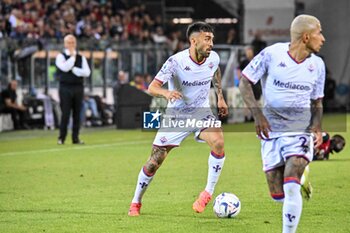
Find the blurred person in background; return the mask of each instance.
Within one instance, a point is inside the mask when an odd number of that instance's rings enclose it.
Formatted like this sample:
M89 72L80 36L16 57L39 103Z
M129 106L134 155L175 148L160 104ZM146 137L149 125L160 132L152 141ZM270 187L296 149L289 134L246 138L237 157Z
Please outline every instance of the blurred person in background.
M118 73L118 76L116 80L112 85L113 89L114 106L115 118L115 122L117 122L117 116L119 104L119 94L121 89L123 85L130 85L129 82L129 78L128 73L122 70L121 69Z
M5 113L10 113L14 125L14 129L16 130L21 129L29 129L29 127L27 124L28 115L27 111L27 107L18 103L17 100L17 92L16 94L17 86L18 84L16 80L11 80L7 88L1 92L1 98L2 102L1 105L0 112Z
M70 115L72 114L73 121L72 130L72 144L84 144L84 142L80 140L79 136L80 126L80 115L84 93L84 78L88 77L91 72L88 64L86 58L78 53L76 49L77 45L76 38L70 34L64 37L64 51L58 54L55 62L57 69L57 75L59 82L59 92L60 104L62 115L60 123L60 130L57 144L61 145L65 143Z
M150 84L153 80L153 76L151 74L147 73L144 75L144 77L146 86L146 90L147 90Z
M334 152L338 153L344 149L346 142L344 137L338 134L336 134L331 137L330 137L329 133L323 131L322 136L322 143L319 147L315 148L313 160L327 160L329 159L329 155L334 153Z
M155 31L152 35L152 36L154 43L159 45L162 44L166 44L168 42L168 38L164 35L164 31L162 27L160 26L158 26Z
M95 98L86 94L85 93L83 100L81 114L81 124L83 125L90 126L89 124L94 125L92 126L99 125L100 119L101 119L100 116ZM91 122L87 122L87 118L91 118Z
M232 28L228 30L226 39L225 43L226 41L226 44L231 45L238 45L239 43L239 38L238 38L236 30L233 28Z
M258 54L267 46L267 42L262 39L262 36L260 32L256 32L255 36L252 42L251 41L251 45L253 48L254 52L254 56Z
M237 74L239 78L241 78L241 74L243 69L247 66L254 57L254 51L252 46L247 46L244 48L245 54L245 58L240 62L239 67L237 70L238 73ZM254 96L257 101L259 101L262 93L260 80L254 85L252 85Z
M146 91L148 86L145 79L145 76L139 73L137 73L136 75L135 73L134 79L130 84L131 86L135 86L138 90L145 91Z

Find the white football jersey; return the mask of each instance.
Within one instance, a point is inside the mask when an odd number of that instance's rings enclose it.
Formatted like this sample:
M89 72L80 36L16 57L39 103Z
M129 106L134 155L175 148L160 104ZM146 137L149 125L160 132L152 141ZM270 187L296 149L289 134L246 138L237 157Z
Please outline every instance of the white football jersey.
M272 129L270 137L281 135L281 132L304 132L310 123L311 115L311 99L314 100L324 97L325 67L323 60L316 55L312 54L301 62L297 62L289 53L289 43L278 43L266 48L257 55L253 59L242 72L243 76L255 84L260 78L264 99L264 105L263 112L270 124Z
M186 49L171 56L164 64L156 76L155 79L163 83L163 84L168 83L168 90L176 90L182 93L183 97L182 99L168 102L168 108L179 109L183 110L187 109L189 113L192 112L199 108L209 108L209 93L212 79L216 70L218 69L220 59L217 53L211 50L209 57L207 57L205 61L200 64L191 59L189 49Z

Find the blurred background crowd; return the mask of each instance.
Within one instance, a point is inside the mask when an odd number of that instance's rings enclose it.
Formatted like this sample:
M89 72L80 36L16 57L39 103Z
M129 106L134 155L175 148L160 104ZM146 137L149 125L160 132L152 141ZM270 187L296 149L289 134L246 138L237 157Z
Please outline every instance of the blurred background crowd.
M327 76L325 92L325 101L326 111L333 107L349 107L348 97L350 92L348 73L350 62L346 59L348 51L337 61L333 58L339 55L338 51L342 48L347 49L343 45L347 37L328 25L338 18L348 17L346 9L350 9L348 0L340 0L335 5L323 0L321 5L317 0L284 0L275 5L276 0L261 1L235 0L230 1L218 0L202 1L164 0L33 0L0 0L0 90L6 89L9 82L14 79L18 81L18 101L24 101L27 96L36 97L38 93L50 97L53 101L57 101L57 82L55 72L54 57L63 49L63 37L70 33L77 37L79 51L84 51L92 71L91 75L86 81L86 101L84 106L88 109L88 97L94 97L101 112L94 114L96 107L89 107L94 118L103 115L102 104L108 105L108 115L117 115L117 93L125 83L138 90L144 92L167 57L187 47L185 31L188 24L196 20L202 20L212 24L215 29L215 49L221 57L220 67L223 72L223 84L227 97L234 102L230 107L243 107L242 103L236 103L240 98L228 96L237 85L240 72L252 57L268 45L289 37L289 24L293 16L304 13L313 14L321 19L327 41L322 53L327 66ZM108 122L116 122L116 116L111 119L93 122L98 125ZM326 14L331 6L339 10L337 14ZM256 88L256 97L260 97L259 88ZM134 94L141 99L145 96ZM282 25L285 17L287 24ZM258 15L263 18L253 18ZM331 46L336 42L338 46ZM271 12L271 7L276 8Z
M62 41L65 34L74 34L79 39L111 40L115 43L126 43L135 44L140 43L169 44L174 51L179 49L180 44L186 41L182 32L183 28L173 24L171 21L165 21L160 7L150 7L149 10L142 1L133 1L113 0L111 1L101 0L2 0L0 6L0 38L9 38L18 40L31 39L36 39L43 43L48 40ZM239 39L234 28L231 28L227 34L227 38L219 38L221 43L239 44Z

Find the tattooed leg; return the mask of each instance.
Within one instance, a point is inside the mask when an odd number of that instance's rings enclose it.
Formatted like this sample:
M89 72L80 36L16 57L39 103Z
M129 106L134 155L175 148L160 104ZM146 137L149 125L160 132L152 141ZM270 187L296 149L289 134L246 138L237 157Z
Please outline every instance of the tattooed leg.
M165 159L168 153L171 149L170 147L160 147L154 146L152 149L151 155L146 163L144 167L144 172L149 176L153 176L158 169L161 165Z
M159 168L166 157L171 148L163 147L153 147L152 152L150 157L144 166L139 173L139 174L134 195L129 211L129 215L132 216L138 216L140 213L142 198L152 180L154 175L158 168Z
M277 202L283 202L284 200L283 182L284 176L283 178L284 170L284 165L273 170L266 172L266 177L272 199L276 201Z
M285 165L284 177L294 177L300 180L306 166L307 166L308 162L307 160L302 157L293 156L293 157L288 158Z

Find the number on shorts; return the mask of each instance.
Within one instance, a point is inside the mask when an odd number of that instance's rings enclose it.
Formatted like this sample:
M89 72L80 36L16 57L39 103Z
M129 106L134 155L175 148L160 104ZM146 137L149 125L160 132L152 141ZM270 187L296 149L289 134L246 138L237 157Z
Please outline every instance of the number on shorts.
M302 137L298 137L300 138L298 139L302 141L301 146L306 154L307 150L308 152L309 147L310 146L306 145L307 141L307 138L303 136Z

